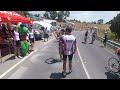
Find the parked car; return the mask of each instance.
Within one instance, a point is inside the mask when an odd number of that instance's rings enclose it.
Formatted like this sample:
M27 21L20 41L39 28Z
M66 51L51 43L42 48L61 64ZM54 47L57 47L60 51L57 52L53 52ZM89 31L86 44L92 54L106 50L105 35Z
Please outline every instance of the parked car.
M35 40L41 40L43 37L43 31L38 29L34 29L34 32Z

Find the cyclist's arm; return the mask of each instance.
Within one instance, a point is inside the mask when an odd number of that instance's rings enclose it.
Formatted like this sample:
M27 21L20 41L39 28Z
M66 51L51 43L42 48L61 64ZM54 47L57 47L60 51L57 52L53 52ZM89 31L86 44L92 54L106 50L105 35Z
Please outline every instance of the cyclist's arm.
M75 48L73 53L75 53L77 48L76 41L75 39L74 46Z

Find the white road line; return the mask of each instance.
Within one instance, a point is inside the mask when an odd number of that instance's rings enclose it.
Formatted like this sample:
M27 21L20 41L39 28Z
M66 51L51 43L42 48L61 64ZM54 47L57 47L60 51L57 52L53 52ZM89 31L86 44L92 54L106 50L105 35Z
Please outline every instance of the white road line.
M1 75L0 74L0 79L4 77L5 75L11 71L21 63L26 59L37 51L37 49L31 53L20 61L9 69ZM53 39L54 41L54 38L50 40L43 45L45 45L52 41Z
M36 50L34 51L24 58L16 64L9 69L1 75L0 74L0 79L3 77L12 70L21 63L30 56L38 50Z
M85 66L81 56L77 45L78 56L79 55L81 62L83 66L83 67L88 79L91 79L89 74Z
M117 56L105 48L102 48L111 54L115 56ZM98 40L96 41L101 44Z
M11 75L8 79L20 79L24 73L28 70L28 67L20 67L15 73Z
M79 51L78 46L77 47L77 51L80 59L83 66L83 68L86 74L88 79L91 79L89 74L85 66L82 58ZM76 38L78 35L77 33Z

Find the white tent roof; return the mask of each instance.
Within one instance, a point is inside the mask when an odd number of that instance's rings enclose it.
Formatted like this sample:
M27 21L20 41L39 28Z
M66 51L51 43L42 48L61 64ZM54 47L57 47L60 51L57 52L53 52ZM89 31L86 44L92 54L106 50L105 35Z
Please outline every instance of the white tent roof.
M56 20L52 20L44 19L43 22L49 23L49 24L53 22L58 22Z
M50 29L52 25L48 23L41 21L33 21L33 25L34 24L36 23L42 25L45 29L47 26L47 30L51 30Z

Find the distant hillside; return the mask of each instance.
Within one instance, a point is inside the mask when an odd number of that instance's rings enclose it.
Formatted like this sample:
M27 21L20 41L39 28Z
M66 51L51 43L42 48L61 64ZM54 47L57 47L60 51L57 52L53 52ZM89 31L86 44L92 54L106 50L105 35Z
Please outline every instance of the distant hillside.
M75 24L75 30L80 30L84 28L85 29L88 27L92 27L96 26L98 29L103 30L109 30L109 26L111 25L105 24L88 24L76 22L72 22ZM66 24L63 22L59 22L56 24L61 25Z

